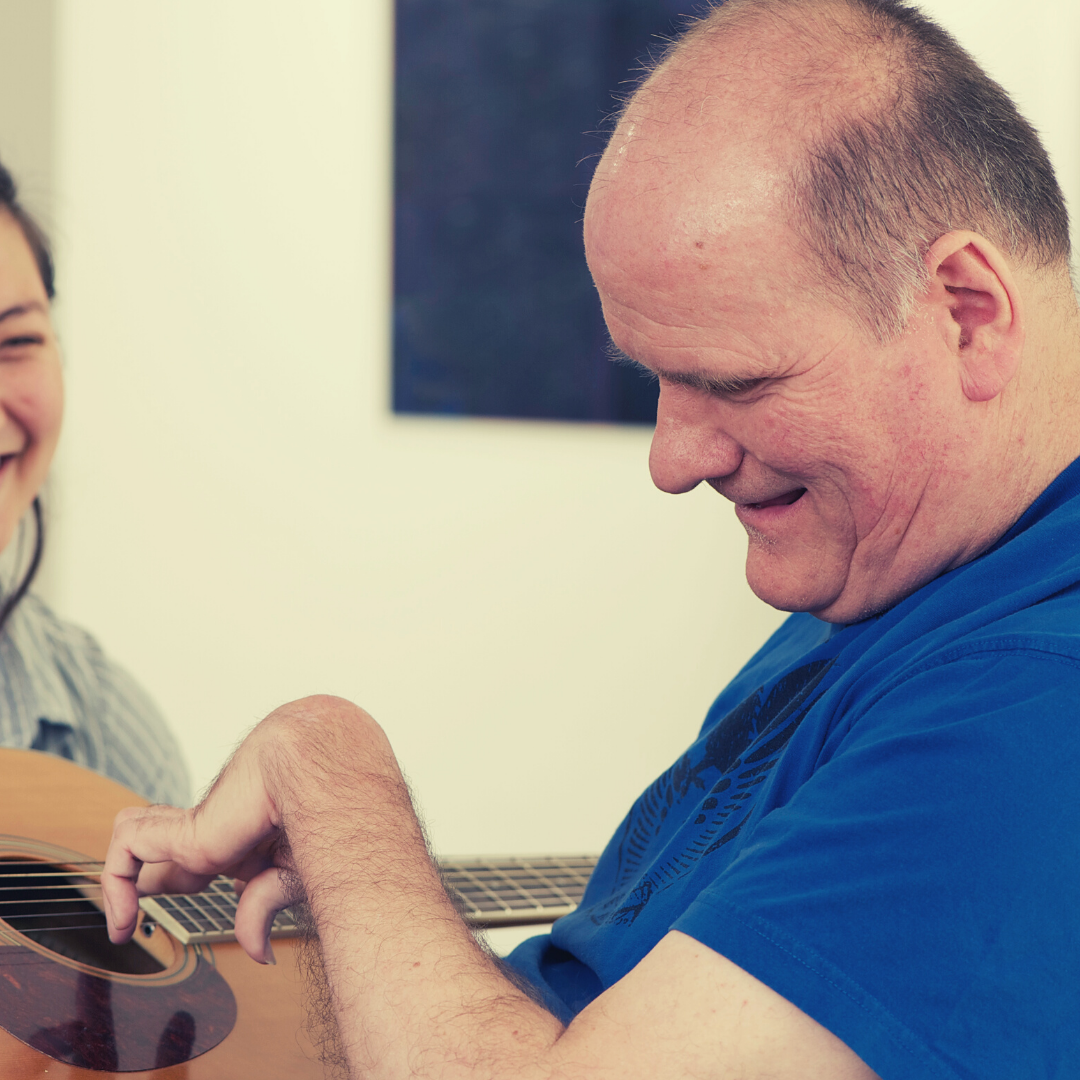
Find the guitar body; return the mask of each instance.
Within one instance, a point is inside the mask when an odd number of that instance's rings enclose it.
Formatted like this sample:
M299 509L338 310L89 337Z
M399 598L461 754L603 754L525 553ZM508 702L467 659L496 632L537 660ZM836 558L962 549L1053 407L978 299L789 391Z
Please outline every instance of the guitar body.
M275 940L276 967L255 964L236 943L185 945L147 923L145 945L126 947L152 956L148 963L154 970L115 971L51 951L40 935L20 934L17 918L3 919L12 908L0 905L0 1076L5 1080L88 1080L113 1076L162 1080L230 1080L251 1075L263 1080L302 1080L324 1076L303 1030L302 988L291 938ZM33 751L0 749L0 875L5 867L76 865L78 861L104 859L115 814L124 807L146 803L121 785L64 760ZM6 896L29 894L9 884ZM23 884L29 876L7 878Z

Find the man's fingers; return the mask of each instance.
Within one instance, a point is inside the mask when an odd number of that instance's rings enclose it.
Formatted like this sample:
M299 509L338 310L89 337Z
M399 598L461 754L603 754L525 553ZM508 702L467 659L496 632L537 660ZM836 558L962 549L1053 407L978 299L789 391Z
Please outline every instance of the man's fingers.
M261 963L275 963L269 939L270 928L277 913L289 905L292 899L287 888L287 871L272 866L260 873L247 882L238 901L235 923L236 939L251 957Z
M189 891L203 888L209 879L223 871L253 883L275 860L279 866L283 857L277 850L280 818L262 768L264 746L283 721L271 717L258 726L243 742L197 809L187 810L161 806L124 810L118 816L102 876L103 901L112 941L119 943L129 939L137 923L139 895L160 891ZM269 925L270 906L285 907L284 895L262 884L249 901L253 921L246 933L252 956L266 961L266 927L260 931L260 921Z
M121 944L129 940L134 931L137 920L138 908L138 893L132 878L102 874L102 899L107 922L109 938L114 944Z
M191 811L165 806L121 810L115 819L113 836L106 858L101 880L104 906L111 940L118 944L128 940L134 931L138 914L138 899L141 892L158 891L169 874L158 869L144 872L144 864L168 864L181 855L188 846L185 835L190 831Z
M212 874L196 874L173 862L166 863L144 863L137 879L137 890L140 896L164 893L188 893L203 891L216 875Z

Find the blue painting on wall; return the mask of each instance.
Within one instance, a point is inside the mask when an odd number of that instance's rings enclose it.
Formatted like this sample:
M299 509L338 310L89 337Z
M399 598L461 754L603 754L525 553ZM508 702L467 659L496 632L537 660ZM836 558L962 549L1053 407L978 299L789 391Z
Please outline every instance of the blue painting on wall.
M395 135L394 408L396 412L636 423L655 422L656 383L608 360L606 331L581 248L581 219L588 184L620 95L640 76L641 61L663 48L663 40L676 32L693 0L397 0Z

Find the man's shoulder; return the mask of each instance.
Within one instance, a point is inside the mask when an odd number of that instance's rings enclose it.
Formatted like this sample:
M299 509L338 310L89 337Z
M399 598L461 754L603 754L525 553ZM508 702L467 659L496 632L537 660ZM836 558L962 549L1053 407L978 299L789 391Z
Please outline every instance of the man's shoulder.
M952 648L966 651L1041 652L1080 660L1080 582L1074 582L1051 595L989 621L958 638Z

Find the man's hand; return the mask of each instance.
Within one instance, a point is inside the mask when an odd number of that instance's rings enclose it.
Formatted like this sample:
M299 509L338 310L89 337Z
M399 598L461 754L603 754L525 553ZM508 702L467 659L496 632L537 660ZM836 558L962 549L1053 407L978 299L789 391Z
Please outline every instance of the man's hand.
M287 848L280 841L279 818L261 773L253 764L261 739L256 736L244 743L202 804L193 811L163 806L126 809L117 816L102 878L104 905L112 941L128 941L136 926L139 896L167 892L191 892L203 890L213 878L222 873L232 876L242 888L235 923L237 940L251 957L264 963L273 961L268 936L275 914L291 902L286 890Z
M632 1080L662 1076L671 1080L873 1080L874 1073L834 1035L730 961L682 934L669 932L627 976L605 991L566 1028L513 984L477 944L444 892L386 737L368 714L339 698L313 698L282 707L262 722L242 744L201 805L191 812L158 806L119 814L102 881L112 940L126 940L134 929L139 893L198 889L219 872L248 881L239 901L236 937L255 960L266 961L272 916L302 891L314 916L328 990L349 1074L387 1080L421 1077L468 1080Z
M294 794L289 780L290 740L314 737L327 708L348 721L350 760L357 769L375 767L389 781L404 785L382 731L368 715L342 699L320 698L291 703L270 714L241 744L202 802L191 811L165 806L126 809L117 815L101 881L110 937L116 943L127 941L135 931L139 896L168 892L202 891L220 873L234 877L240 890L235 926L237 940L250 956L261 963L273 962L268 933L276 913L300 898L282 827L281 798Z

